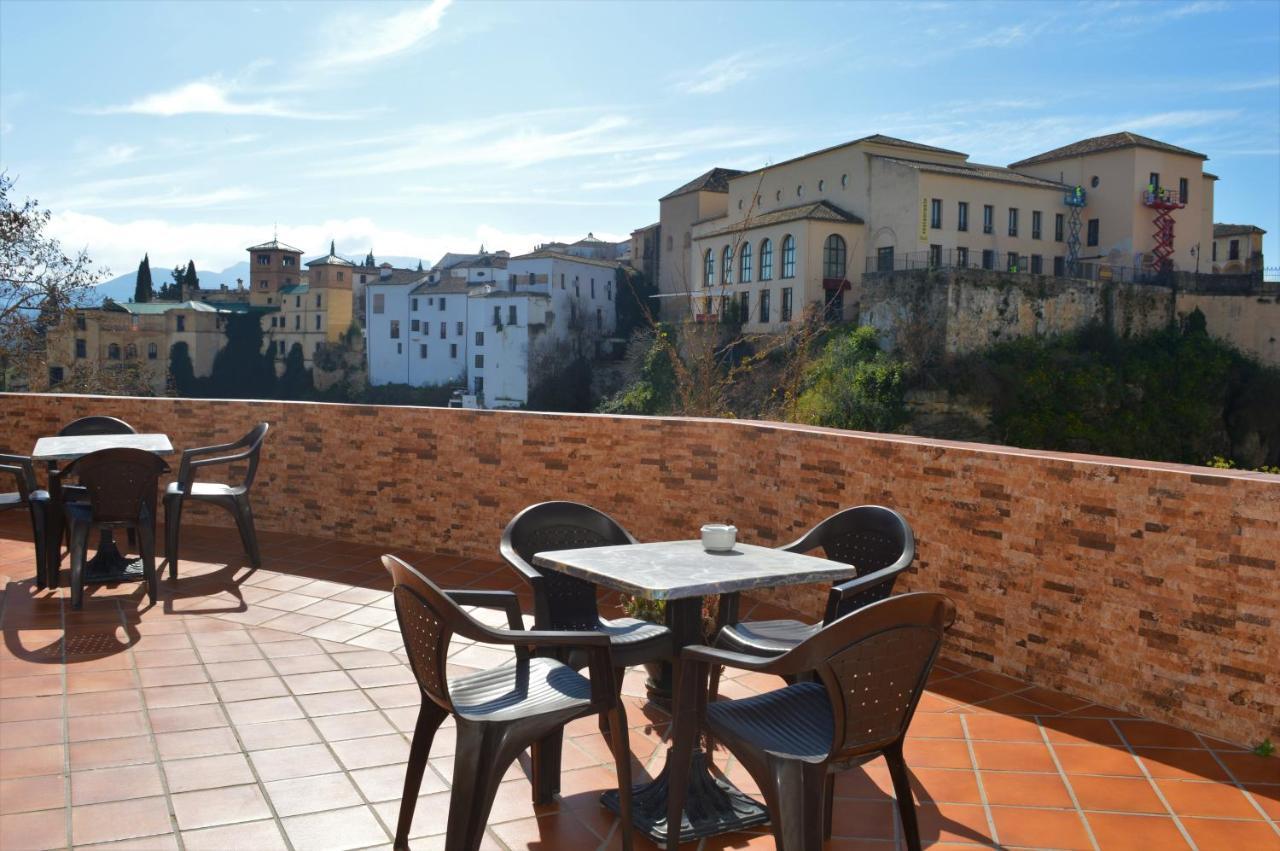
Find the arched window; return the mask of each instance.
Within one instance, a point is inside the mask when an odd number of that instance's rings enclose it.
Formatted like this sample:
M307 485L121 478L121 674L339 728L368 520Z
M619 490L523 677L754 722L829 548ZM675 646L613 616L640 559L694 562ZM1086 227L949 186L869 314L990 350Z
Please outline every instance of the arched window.
M762 241L760 251L760 280L765 282L773 279L773 248L771 240L766 238Z
M121 349L119 345L115 343L111 343L108 347L108 360L121 360Z
M137 358L137 346L131 343L126 345L125 350L125 359L129 360L133 360Z
M788 234L784 237L782 245L782 264L781 277L785 279L795 277L795 241L793 236Z
M705 253L704 266L704 283L705 287L710 288L714 283L715 278L714 269L714 254L711 249L707 249Z
M158 357L158 345L153 342L148 344L147 356L149 360L156 360Z
M752 263L753 258L752 251L752 246L750 242L744 242L740 250L739 275L739 281L742 283L751 283L753 272Z
M723 284L729 284L733 283L733 252L731 246L726 245L723 249L722 254L722 278Z
M847 256L845 240L840 235L832 234L825 240L823 257L824 261L824 278L841 280L845 278L847 266Z

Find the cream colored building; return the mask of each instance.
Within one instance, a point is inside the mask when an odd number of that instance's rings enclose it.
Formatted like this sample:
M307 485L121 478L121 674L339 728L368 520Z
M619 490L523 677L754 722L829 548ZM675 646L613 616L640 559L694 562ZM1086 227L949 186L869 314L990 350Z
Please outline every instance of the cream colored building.
M322 344L339 342L353 320L352 290L355 268L352 263L336 255L332 246L329 254L306 264L306 271L302 271L301 250L274 240L268 243L249 247L251 273L251 304L263 310L262 323L266 341L280 363L295 343L301 346L307 368Z
M1196 247L1210 245L1214 177L1203 172L1204 155L1126 132L1083 141L1004 167L972 163L964 153L879 135L869 136L747 173L715 168L660 200L663 255L658 278L666 317L679 316L692 302L695 313L717 315L733 304L747 331L778 331L811 309L835 318L853 318L850 292L866 271L937 266L971 266L1025 273L1066 275L1068 268L1072 210L1064 200L1082 186L1085 205L1079 209L1079 261L1151 269L1155 212L1143 202L1150 180L1186 199L1186 206L1174 211L1174 269L1195 270Z
M1213 272L1225 274L1261 273L1263 269L1263 237L1266 231L1254 225L1219 224L1213 224L1213 243L1209 259Z

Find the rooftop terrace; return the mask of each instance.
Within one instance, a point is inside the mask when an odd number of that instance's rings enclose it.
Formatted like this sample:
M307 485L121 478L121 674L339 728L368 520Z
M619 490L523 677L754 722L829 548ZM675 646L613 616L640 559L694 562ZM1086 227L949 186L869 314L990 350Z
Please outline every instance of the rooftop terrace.
M1277 732L1275 553L1280 542L1280 477L759 424L298 404L0 395L0 433L18 451L77 415L109 412L188 447L230 438L260 418L273 422L254 494L265 566L251 571L225 526L185 526L181 577L161 580L161 604L149 607L141 586L96 587L76 613L61 591L36 593L27 518L0 513L0 632L0 848L389 848L419 696L403 654L379 554L397 552L443 586L515 590L532 607L518 576L494 561L500 528L519 507L544 498L577 498L611 510L643 540L688 537L703 520L733 518L748 540L776 544L843 504L880 501L903 509L917 530L919 553L908 587L941 589L956 600L960 617L911 730L907 750L925 843L1013 848L1280 849L1280 759L1255 756L1246 747ZM597 800L614 782L607 746L590 718L569 727L560 801L535 809L522 765L509 772L489 823L486 849L617 848L617 825ZM878 761L839 777L832 849L900 848L887 771ZM662 766L669 716L644 698L643 672L633 669L625 682L637 783ZM436 741L415 832L417 849L442 847L453 746L446 729ZM814 609L822 590L813 588L744 604L754 618ZM449 661L455 671L492 666L504 651L457 640ZM686 849L773 848L765 835L732 834ZM720 687L729 699L772 688L780 682L747 673ZM716 763L741 789L755 791L748 776L721 750Z

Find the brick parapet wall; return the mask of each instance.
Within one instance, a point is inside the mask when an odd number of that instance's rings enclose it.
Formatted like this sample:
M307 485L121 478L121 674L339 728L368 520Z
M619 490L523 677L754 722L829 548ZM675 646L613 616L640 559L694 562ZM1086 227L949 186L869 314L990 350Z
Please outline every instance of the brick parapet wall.
M864 503L889 504L906 514L918 536L917 562L902 590L941 589L956 599L960 615L949 642L976 665L1240 743L1280 736L1280 576L1280 476L744 421L642 418L299 403L0 394L0 446L22 452L72 418L92 414L118 415L142 431L164 431L178 448L228 441L263 419L272 423L253 497L262 528L494 559L501 530L511 515L532 501L575 498L610 512L642 540L690 538L704 521L733 521L747 542L783 544L840 507ZM775 601L818 614L823 597L821 588L776 591Z

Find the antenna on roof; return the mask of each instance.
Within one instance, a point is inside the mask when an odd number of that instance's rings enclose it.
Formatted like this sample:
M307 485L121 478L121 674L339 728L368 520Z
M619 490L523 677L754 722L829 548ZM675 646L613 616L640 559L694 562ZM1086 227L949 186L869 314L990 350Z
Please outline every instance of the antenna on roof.
M278 241L278 223L273 223L273 241Z

